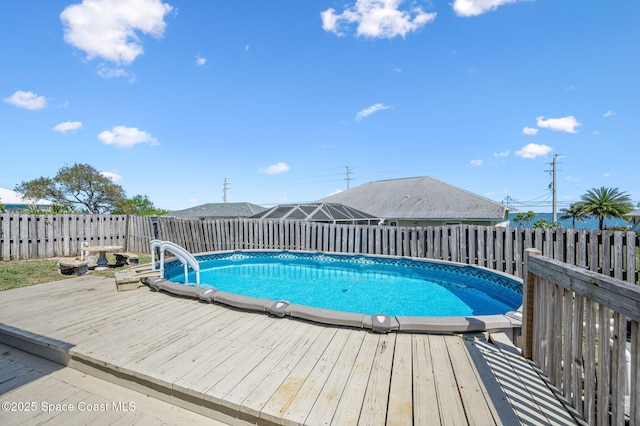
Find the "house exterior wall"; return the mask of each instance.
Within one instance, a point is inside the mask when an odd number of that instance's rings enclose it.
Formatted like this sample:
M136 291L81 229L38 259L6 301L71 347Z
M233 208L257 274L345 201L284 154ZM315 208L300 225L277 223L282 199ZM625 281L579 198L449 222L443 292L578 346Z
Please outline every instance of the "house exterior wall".
M422 219L411 219L399 218L397 219L389 218L384 221L383 225L394 226L408 226L413 227L442 226L462 224L478 226L508 226L508 221L499 222L492 220L447 219L430 220Z

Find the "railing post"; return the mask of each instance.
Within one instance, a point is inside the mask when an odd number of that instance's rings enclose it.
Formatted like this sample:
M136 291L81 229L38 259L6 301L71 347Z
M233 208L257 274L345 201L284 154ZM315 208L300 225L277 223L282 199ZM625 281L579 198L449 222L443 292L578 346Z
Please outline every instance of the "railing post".
M529 256L540 256L542 255L541 251L533 248L525 249L523 277L523 298L522 307L523 311L522 330L522 344L523 356L528 359L532 359L533 355L533 328L534 320L533 316L534 300L534 291L535 275L529 272Z

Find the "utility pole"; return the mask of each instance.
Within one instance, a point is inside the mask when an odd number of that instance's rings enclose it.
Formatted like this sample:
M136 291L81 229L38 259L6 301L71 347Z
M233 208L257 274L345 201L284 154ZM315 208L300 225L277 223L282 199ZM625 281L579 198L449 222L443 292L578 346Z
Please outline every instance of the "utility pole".
M506 204L507 208L516 210L518 210L512 207L512 203L517 202L518 200L511 197L511 196L507 196L503 199L502 204Z
M223 188L223 202L226 203L227 203L227 190L229 189L228 184L227 178L224 179Z
M345 179L347 183L347 190L351 189L350 188L351 174L351 170L349 166L346 166L346 177Z
M550 186L552 193L552 222L557 224L557 195L556 186L557 160L558 154L555 154L552 161L552 168L551 172L552 180Z

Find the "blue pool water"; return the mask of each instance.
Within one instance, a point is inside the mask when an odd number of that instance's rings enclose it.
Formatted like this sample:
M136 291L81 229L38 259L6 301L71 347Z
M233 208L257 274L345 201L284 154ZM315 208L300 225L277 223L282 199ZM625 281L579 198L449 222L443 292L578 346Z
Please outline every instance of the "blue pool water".
M405 259L285 252L235 252L200 256L200 279L202 287L211 286L223 291L249 296L277 300L286 300L293 303L316 307L370 315L383 313L392 316L460 316L502 314L517 309L521 304L521 285L518 281L484 270L467 266L417 261ZM179 265L168 264L165 269L166 278L178 282L184 282L183 268ZM190 277L188 282L195 283L195 276Z

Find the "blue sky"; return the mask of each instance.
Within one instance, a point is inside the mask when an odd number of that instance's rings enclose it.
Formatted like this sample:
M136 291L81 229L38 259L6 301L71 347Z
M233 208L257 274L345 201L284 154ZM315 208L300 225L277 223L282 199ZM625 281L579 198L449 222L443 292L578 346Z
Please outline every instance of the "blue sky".
M481 0L411 1L389 0L260 1L230 2L169 0L23 0L4 4L0 24L2 63L0 70L1 152L0 187L12 189L18 184L42 176L53 177L62 166L87 162L122 186L129 197L146 194L157 207L175 210L211 202L222 202L225 178L228 202L251 202L262 205L314 201L347 187L346 172L349 167L352 187L374 180L427 175L500 202L509 198L519 210L551 211L551 160L557 155L557 196L560 209L594 187L618 187L640 203L640 146L635 128L640 124L640 2L629 0L606 2L567 0Z

